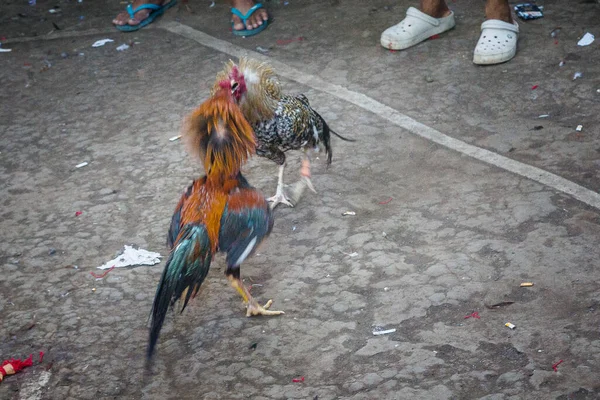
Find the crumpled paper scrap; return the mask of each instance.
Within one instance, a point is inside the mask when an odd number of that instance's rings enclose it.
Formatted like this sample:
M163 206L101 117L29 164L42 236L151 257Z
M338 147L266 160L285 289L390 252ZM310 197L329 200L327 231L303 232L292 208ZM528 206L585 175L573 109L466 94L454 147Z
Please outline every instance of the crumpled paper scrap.
M149 251L142 249L137 249L131 246L125 245L123 253L112 260L107 262L101 266L97 267L99 269L108 269L114 266L116 268L131 266L137 266L146 265L151 266L160 263L160 259L162 256L158 253Z

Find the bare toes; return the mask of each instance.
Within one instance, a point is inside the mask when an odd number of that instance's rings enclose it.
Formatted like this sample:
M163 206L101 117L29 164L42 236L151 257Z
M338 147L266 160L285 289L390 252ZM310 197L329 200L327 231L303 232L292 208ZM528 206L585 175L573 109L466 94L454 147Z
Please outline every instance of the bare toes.
M238 30L242 30L245 28L244 25L239 17L235 16L232 17L233 24L234 22L233 29Z

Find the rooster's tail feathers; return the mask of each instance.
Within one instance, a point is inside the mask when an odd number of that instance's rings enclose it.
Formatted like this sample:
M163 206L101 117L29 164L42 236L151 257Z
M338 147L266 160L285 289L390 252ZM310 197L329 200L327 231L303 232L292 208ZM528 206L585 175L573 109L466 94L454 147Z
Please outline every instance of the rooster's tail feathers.
M176 301L183 299L181 309L182 313L189 301L196 293L208 273L212 255L210 242L207 231L203 225L189 225L184 227L178 238L177 242L168 259L156 292L151 315L149 342L147 353L148 359L152 357L168 309L173 307Z

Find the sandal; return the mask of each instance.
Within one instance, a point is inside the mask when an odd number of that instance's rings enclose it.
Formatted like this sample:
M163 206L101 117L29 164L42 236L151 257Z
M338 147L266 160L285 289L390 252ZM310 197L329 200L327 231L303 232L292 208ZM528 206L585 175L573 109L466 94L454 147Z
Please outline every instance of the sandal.
M406 18L399 23L387 29L382 33L380 41L382 46L391 50L401 50L415 45L433 36L454 28L455 24L454 12L443 18L434 18L424 13L413 7L409 7L406 13Z
M484 22L481 26L481 34L478 42L475 48L473 62L479 65L499 64L510 60L515 56L517 47L517 42L519 31L519 27L516 21L513 23L509 23L499 20L492 19Z
M126 9L131 19L135 19L135 14L139 11L144 9L148 9L152 10L146 19L145 19L136 25L131 25L127 24L123 25L114 25L118 30L126 32L136 31L146 26L152 22L159 16L163 14L165 10L173 6L177 3L177 0L173 0L168 3L161 6L156 4L143 4L134 9L131 4L128 4Z
M234 29L234 24L232 21L232 31L234 35L241 36L252 36L257 34L265 29L268 25L268 21L263 21L262 25L261 25L256 28L252 29L248 29L238 30ZM261 3L258 3L251 7L246 14L242 14L237 8L231 7L231 13L239 17L244 25L245 27L247 21L252 15L255 11L263 7Z

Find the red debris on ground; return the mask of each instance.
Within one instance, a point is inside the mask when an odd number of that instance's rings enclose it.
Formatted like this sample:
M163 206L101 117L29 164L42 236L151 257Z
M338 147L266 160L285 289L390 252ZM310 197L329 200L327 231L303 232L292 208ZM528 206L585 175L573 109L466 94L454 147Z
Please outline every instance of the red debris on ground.
M14 374L25 368L33 365L32 358L33 355L30 355L27 359L23 360L17 359L11 359L3 361L0 365L0 381L1 383L5 376Z
M114 265L111 267L102 274L100 275L97 274L92 271L90 273L94 278L99 279L103 278L111 271L116 267Z
M389 198L389 199L379 202L380 205L385 205L391 202L392 201L392 197Z
M558 365L559 365L564 362L563 361L562 359L560 360L556 363L552 365L552 369L556 372L558 372Z
M440 37L440 35L438 34L434 34L436 35L433 35L428 39L432 40L439 39Z
M531 89L532 90L534 90L538 88L538 85L533 85Z
M275 42L279 45L286 45L297 41L300 42L304 40L306 38L302 37L296 37L298 38L286 39L280 39Z
M39 354L39 363L42 363L43 358L45 353L42 351L40 351Z
M76 218L77 217L83 214L83 212L81 211L76 211L75 214Z
M294 378L293 377L292 382L297 383L304 382L305 379L303 375L302 377L298 378Z
M479 319L481 318L478 313L479 312L473 312L473 313L464 317L464 319L475 318L475 319Z

